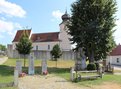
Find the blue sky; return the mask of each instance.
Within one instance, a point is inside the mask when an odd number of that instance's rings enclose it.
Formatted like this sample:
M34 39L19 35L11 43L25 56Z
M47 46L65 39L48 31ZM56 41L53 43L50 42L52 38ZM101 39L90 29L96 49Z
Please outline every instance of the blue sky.
M61 15L64 14L66 9L67 9L69 14L71 13L70 11L71 5L75 0L0 0L0 44L5 44L3 45L11 44L17 30L27 28L32 28L32 31L35 33L52 32L60 31L59 30L59 25L61 22ZM121 23L121 0L117 0L118 8L117 17L119 20L115 23L119 26L116 27L117 30L114 34L117 45L119 43L121 43Z

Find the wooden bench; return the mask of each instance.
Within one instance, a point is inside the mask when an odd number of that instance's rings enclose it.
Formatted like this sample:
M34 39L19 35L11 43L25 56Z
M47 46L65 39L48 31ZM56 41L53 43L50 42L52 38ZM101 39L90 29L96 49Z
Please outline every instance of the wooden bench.
M82 80L83 79L94 79L99 77L102 78L102 69L98 70L100 71L95 70L91 71L76 71L75 72L74 67L72 67L70 72L71 74L71 80L74 81L76 79Z
M102 78L102 73L101 72L97 72L97 70L92 70L94 71L77 71L77 78L81 79L79 80L84 79L94 79L99 77ZM83 74L84 72L84 76Z

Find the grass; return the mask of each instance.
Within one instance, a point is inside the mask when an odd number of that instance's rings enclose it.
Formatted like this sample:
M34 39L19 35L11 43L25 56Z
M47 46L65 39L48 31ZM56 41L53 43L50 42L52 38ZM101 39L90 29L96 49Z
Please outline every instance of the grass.
M15 87L7 87L5 88L0 88L1 89L18 89Z
M106 74L102 76L104 77L103 78L91 79L85 79L84 81L84 79L78 82L77 83L77 84L82 86L91 87L93 84L93 86L98 85L100 85L106 82L110 82L118 84L121 84L121 75L114 75L110 74ZM70 79L70 73L68 72L64 72L66 73L56 73L56 75L66 79L66 80L71 82Z
M14 68L16 64L16 60L18 59L8 59L7 62L6 62L2 65L0 65L0 83L4 83L13 82ZM67 72L71 71L69 69L73 64L74 66L74 61L70 60L68 61L60 60L62 61L59 60L57 65L57 69L55 66L56 66L56 62L54 61L49 61L48 59L47 64L49 73L64 73L65 71L69 71ZM41 60L35 60L34 63L35 61L34 66L35 64L35 73L37 74L41 74L41 68L42 70L41 65ZM28 72L28 60L26 60L26 67L24 67L22 68L23 72L29 73ZM24 60L22 59L21 58L22 62L22 64Z
M48 72L51 74L54 74L58 76L62 77L71 82L70 79L70 67L74 66L74 61L71 60L67 61L62 60L60 61L61 60L58 61L57 68L56 67L56 62L54 61L49 61L48 59L47 64L48 68ZM14 68L16 64L16 60L18 59L8 59L7 62L2 65L0 65L0 83L6 82L10 82L13 81L13 76ZM92 80L84 80L77 83L78 85L91 87L93 85L99 85L104 83L105 82L113 82L119 84L121 84L121 75L115 75L109 74L105 74L102 79L100 78ZM35 64L34 62L35 68L35 73L37 74L41 74L41 60L35 60ZM27 67L23 67L23 71L27 73L28 71L28 61L27 59L26 66ZM15 88L2 88L5 89L17 89Z
M2 65L0 65L0 83L6 83L13 82L13 77L14 69L14 65L12 65L16 63L12 60L11 62L10 58L7 62Z

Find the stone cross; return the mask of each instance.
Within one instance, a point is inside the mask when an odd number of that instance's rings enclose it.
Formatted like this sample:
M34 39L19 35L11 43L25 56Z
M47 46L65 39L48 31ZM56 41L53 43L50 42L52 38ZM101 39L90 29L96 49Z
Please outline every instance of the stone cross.
M21 60L17 60L16 63L16 69L18 70L18 74L21 74L22 72L22 61Z
M47 60L46 59L42 59L42 74L45 72L47 72Z
M29 60L29 68L28 73L29 75L33 75L35 73L34 68L34 54L32 53L30 53Z

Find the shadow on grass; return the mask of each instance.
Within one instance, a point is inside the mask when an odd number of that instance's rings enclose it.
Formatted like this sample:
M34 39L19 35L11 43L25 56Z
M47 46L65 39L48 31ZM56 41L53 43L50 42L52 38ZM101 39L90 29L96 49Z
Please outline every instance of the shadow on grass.
M13 66L1 65L0 66L0 75L3 76L10 76L14 74L14 67ZM69 72L71 70L68 68L60 68L52 67L48 67L47 69L50 75L51 74L61 74ZM35 74L41 74L42 70L42 67L40 66L36 66L35 69ZM22 71L26 73L28 73L28 67L22 67Z
M60 74L67 73L71 70L68 68L60 68L52 67L48 67L47 69L50 75L51 74ZM35 69L35 74L41 74L42 72L42 67L40 66L36 66ZM23 72L28 73L28 67L24 67L22 68Z
M12 67L5 65L0 65L0 75L3 76L10 76L14 74L14 67Z

